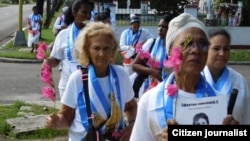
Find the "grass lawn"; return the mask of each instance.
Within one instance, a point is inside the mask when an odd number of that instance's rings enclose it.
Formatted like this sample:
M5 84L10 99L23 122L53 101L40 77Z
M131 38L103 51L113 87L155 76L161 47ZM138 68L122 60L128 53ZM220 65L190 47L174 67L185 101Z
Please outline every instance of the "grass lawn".
M247 50L243 49L241 50L231 50L230 59L230 61L250 61L250 50Z
M21 106L28 106L32 107L32 111L35 115L48 114L55 112L57 112L57 109L51 108L48 109L50 110L43 110L44 106L41 106L33 104L27 104L21 101L18 101L12 105L0 106L0 140L2 136L3 137L6 137L20 140L33 139L43 139L54 138L60 136L67 136L68 132L65 128L65 130L53 130L45 128L43 129L37 130L33 132L27 134L19 135L18 136L14 135L9 125L7 125L6 120L12 118L20 117L20 115L18 115L19 110Z

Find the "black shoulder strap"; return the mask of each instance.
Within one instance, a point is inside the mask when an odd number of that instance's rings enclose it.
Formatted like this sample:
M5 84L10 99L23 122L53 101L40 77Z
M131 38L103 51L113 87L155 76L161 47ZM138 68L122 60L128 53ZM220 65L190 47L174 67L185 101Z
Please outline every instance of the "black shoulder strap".
M139 31L139 35L135 43L134 44L135 47L138 42L142 32L142 27Z
M85 96L83 97L85 97L86 107L88 117L91 117L92 115L90 104L90 101L88 87L88 69L89 68L85 67L79 65L77 66L79 70L80 68L82 72L82 76L83 86ZM89 126L92 126L93 125L92 120L92 118L88 118Z
M152 50L156 40L157 39L153 38L153 41L149 49L149 53L151 53ZM144 58L146 59L143 60L145 64L147 63L148 59Z
M149 49L150 54L151 52L156 40L157 39L153 38L153 41Z

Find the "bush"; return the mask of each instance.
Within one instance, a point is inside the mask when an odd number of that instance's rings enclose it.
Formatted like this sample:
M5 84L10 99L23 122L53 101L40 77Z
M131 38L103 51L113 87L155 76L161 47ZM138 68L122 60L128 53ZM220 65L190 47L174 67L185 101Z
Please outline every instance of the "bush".
M8 0L0 0L0 3L5 4L10 4L10 1Z

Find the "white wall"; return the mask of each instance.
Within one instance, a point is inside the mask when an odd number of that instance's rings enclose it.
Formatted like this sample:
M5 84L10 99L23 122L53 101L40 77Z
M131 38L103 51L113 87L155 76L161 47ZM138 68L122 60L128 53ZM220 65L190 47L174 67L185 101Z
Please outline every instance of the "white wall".
M249 47L250 43L250 27L222 27L230 33L231 39L231 45L248 45ZM215 28L219 28L217 27L207 27L208 29L209 30Z

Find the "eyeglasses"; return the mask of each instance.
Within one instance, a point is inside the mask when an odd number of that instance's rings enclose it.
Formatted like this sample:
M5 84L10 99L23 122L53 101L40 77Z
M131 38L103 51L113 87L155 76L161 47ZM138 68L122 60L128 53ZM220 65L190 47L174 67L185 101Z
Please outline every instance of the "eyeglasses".
M198 48L200 50L204 52L207 52L210 44L209 41L205 40L200 40L195 42L191 41L189 42L186 47L188 49L194 48L195 46L195 44Z

